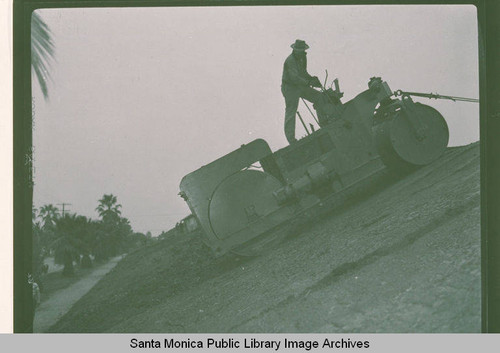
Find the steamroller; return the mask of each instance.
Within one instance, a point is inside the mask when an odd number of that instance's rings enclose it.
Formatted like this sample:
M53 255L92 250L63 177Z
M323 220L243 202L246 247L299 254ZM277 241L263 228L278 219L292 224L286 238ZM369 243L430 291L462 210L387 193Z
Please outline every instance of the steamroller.
M343 95L335 79L335 91L332 87L319 89L312 103L316 114L312 113L319 126L295 143L274 152L264 140L257 139L186 175L180 183L180 195L187 203L202 231L203 241L218 255L232 252L243 255L254 256L270 248L284 237L304 214L314 214L318 208L345 202L344 194L362 184L368 185L381 172L408 170L431 163L440 157L447 148L449 137L448 125L442 115L430 106L413 101L411 93L399 91L392 92L387 83L377 76L369 79L368 88L346 103L341 102Z

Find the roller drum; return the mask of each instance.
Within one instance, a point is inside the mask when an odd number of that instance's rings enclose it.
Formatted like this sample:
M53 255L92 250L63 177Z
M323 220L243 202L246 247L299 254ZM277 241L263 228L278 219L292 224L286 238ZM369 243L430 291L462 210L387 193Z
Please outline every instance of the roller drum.
M449 139L449 132L447 124L442 115L436 110L430 106L419 103L415 103L411 110L402 109L393 113L392 119L387 120L375 126L375 139L378 151L382 159L387 166L394 169L427 165L437 159L443 154L447 147Z
M272 236L260 239L259 235L269 231L286 221L291 217L293 210L286 206L280 206L273 195L273 191L283 186L276 178L267 173L255 170L244 170L233 174L222 181L214 191L211 197L209 209L209 216L211 228L218 239L234 252L241 254L252 256L262 252L265 245L272 240Z

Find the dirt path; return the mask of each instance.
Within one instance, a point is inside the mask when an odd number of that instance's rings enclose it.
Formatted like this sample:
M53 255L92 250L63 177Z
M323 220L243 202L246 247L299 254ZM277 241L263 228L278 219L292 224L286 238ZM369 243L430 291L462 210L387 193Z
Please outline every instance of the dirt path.
M115 267L118 262L124 257L122 256L118 256L113 258L108 262L95 269L92 273L70 286L53 294L49 299L41 303L35 314L34 323L34 332L45 332L61 317L84 295L106 274Z

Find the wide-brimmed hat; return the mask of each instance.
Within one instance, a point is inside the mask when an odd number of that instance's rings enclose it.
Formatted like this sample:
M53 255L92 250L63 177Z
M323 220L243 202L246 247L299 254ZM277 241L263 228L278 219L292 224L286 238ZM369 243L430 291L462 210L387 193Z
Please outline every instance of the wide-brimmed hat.
M291 46L293 49L298 50L304 50L309 49L309 46L304 42L306 41L297 39Z

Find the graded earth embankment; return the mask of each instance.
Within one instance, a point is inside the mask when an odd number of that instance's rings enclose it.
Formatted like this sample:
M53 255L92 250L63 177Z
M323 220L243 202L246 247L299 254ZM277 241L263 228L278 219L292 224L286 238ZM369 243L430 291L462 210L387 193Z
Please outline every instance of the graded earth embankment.
M277 247L256 258L239 258L231 255L216 260L197 238L178 237L162 241L127 256L51 328L50 332L480 332L480 224L479 143L467 146L451 148L437 161L412 173L376 194L318 220Z

